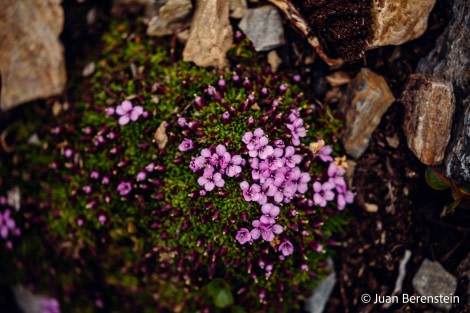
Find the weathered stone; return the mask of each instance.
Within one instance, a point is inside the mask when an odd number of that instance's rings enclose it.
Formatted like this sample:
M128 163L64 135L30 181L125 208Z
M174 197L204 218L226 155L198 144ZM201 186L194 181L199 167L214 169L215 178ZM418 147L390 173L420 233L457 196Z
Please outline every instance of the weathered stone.
M418 271L413 278L412 285L417 293L422 296L450 296L455 295L457 284L456 278L444 269L438 262L425 259L422 263ZM441 309L450 310L452 307L452 303L438 302L430 303L436 307Z
M285 42L284 31L280 14L275 6L267 5L258 8L250 9L244 18L239 22L239 27L253 44L256 51L268 51L283 45Z
M147 35L152 36L162 37L163 36L171 35L186 27L190 24L188 23L181 23L177 22L173 23L169 23L164 20L158 15L156 15L149 21L147 29Z
M192 11L193 6L191 0L169 0L166 4L160 8L159 12L162 19L169 23L179 22L182 21L189 16Z
M435 77L418 74L411 74L400 99L405 108L405 115L403 125L404 132L406 137L408 146L411 150L421 162L427 165L434 165L442 163L444 157L444 153L450 137L451 129L455 108L455 99L452 84L445 80Z
M465 0L456 0L448 2L451 17L448 26L436 41L436 47L430 52L428 56L420 60L416 72L440 77L452 82L455 91L456 103L456 117L450 141L447 150L443 165L445 175L452 178L457 181L470 181L470 153L469 149L470 143L470 96L468 91L470 90L470 40L468 40L468 34L470 31L470 2Z
M151 3L148 3L146 7L146 14L150 20L148 21L147 34L150 36L155 36L160 37L174 34L179 32L184 29L188 28L190 24L190 20L188 16L190 15L192 8L191 2L187 0L171 0L167 2L166 0L158 0ZM186 2L189 2L189 8Z
M267 56L267 61L271 68L272 72L277 72L277 70L282 63L282 59L279 56L275 50L273 50L269 52Z
M19 104L36 99L58 94L64 90L66 82L66 74L63 47L59 40L59 36L63 29L64 15L60 0L26 0L22 1L8 0L1 0L0 5L0 29L1 47L0 51L1 101L0 108L4 110L11 108Z
M222 67L227 66L226 53L232 44L233 40L233 34L232 27L229 20L229 6L227 0L198 0L196 3L196 8L191 25L189 38L183 52L183 61L193 61L196 65L205 67L210 66Z
M231 18L240 19L244 17L247 12L247 4L246 0L229 0L229 8L230 16Z
M388 45L398 45L417 38L423 34L426 30L428 17L435 3L435 0L373 0L372 5L371 12L374 22L371 28L373 32L371 38L367 41L368 45L367 49L371 49Z
M359 158L368 147L371 135L379 124L382 116L395 99L383 77L364 67L357 76L349 83L347 91L341 101L341 109L346 116L346 127L342 139L346 152L354 158Z

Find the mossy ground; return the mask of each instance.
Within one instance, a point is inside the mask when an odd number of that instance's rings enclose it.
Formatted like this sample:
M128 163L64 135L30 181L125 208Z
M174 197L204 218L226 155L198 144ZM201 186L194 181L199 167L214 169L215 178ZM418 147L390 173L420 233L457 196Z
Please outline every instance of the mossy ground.
M277 114L286 115L294 108L298 108L309 133L302 141L304 146L321 138L334 147L333 155L340 156L341 151L335 139L341 125L329 108L318 108L301 94L309 87L292 79L294 73L270 73L265 54L253 52L245 41L236 44L228 54L234 66L230 72L205 69L171 58L179 53L164 40L145 37L141 23L113 22L104 37L99 51L87 61L95 62L97 68L91 77L83 78L73 75L69 89L70 99L56 99L69 105L57 114L52 114L54 100L25 107L22 117L7 127L16 151L2 158L0 169L0 196L17 185L21 190L22 206L12 214L23 235L12 238L13 248L9 251L2 242L0 257L0 282L8 284L20 283L59 299L64 312L93 312L101 309L115 312L218 311L207 286L215 277L228 281L235 304L224 310L267 311L298 311L303 300L328 270L325 264L326 253L318 253L307 247L281 261L274 246L262 241L242 246L234 239L239 227L251 227L251 221L259 217L259 204L244 201L239 184L250 177L247 165L239 178L227 178L224 188L210 192L204 197L190 195L199 192L198 175L189 170L189 162L203 148L225 143L229 150L241 154L243 150L242 135L257 127L271 130L269 138L288 138L283 127L274 125L273 116L265 115L273 98L280 100ZM284 232L297 248L314 240L322 243L328 252L327 240L344 225L344 219L334 207L327 209L303 210L297 201L283 206L278 222L286 226ZM123 126L119 125L117 117L104 114L105 108L119 105L126 98L150 112L149 116ZM252 92L231 81L233 71L251 80L253 92L266 86L271 96L257 100L259 106L240 111L240 104ZM323 177L327 165L313 160L308 149L301 148L304 168L314 177ZM209 85L215 86L221 76L227 81L228 88L221 103L212 100L204 93ZM154 132L165 121L168 142L164 148L158 148ZM201 127L183 132L176 120L181 116L200 122ZM183 138L190 138L196 143L196 150L182 152L177 149ZM259 258L275 266L268 280L258 265ZM143 182L134 177L150 163L157 165L155 171L149 173ZM121 182L131 182L133 191L123 197L115 190ZM206 97L207 105L199 110L194 104L195 95ZM221 121L221 114L231 109L233 113L229 124ZM33 133L40 137L39 146L25 143ZM285 94L275 94L282 83L289 86ZM293 220L285 212L295 208L299 213ZM254 117L255 126L247 127L247 117ZM75 152L70 159L64 155L66 148ZM259 293L265 290L266 300L260 301ZM111 178L109 184L101 183L104 176ZM301 264L308 264L309 271L301 270ZM98 172L99 178L90 178L92 172ZM300 236L301 230L308 230L308 236ZM100 216L106 216L106 222L99 221ZM305 197L312 198L311 190Z

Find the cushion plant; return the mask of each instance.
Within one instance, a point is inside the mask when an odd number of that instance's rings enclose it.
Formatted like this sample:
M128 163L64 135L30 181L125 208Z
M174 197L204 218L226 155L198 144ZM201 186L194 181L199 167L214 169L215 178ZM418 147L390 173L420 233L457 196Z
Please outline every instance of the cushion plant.
M205 69L175 59L178 52L161 40L146 38L140 24L114 22L103 37L100 51L91 60L98 65L91 78L73 78L66 105L58 106L52 101L28 107L7 129L15 151L2 159L0 189L1 279L4 284L21 283L35 291L57 297L63 311L91 312L101 309L117 312L279 312L297 310L319 280L327 274L326 255L335 244L331 236L345 224L341 212L354 198L344 181L345 163L336 140L341 124L328 108L314 103L301 92L309 87L298 73L271 71L264 54L253 52L246 40L239 40L228 53L233 65L228 72ZM17 209L7 197L8 190L20 190L21 204ZM35 146L26 142L33 133L41 139Z

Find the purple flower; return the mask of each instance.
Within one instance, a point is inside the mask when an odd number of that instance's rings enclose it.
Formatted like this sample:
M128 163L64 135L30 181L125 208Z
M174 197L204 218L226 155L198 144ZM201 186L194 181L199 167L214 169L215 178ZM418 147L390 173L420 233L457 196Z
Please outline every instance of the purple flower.
M274 146L278 148L283 149L285 148L285 142L284 144L283 140L278 139L280 140L275 140L274 142Z
M239 229L235 238L241 245L243 245L248 242L251 242L252 240L251 235L249 230L245 228L240 228L242 229Z
M244 198L247 202L253 201L255 202L259 200L261 193L261 188L258 184L254 184L251 186L245 181L243 181L240 185Z
M255 181L260 179L260 175L259 164L259 159L257 158L250 158L249 161L250 165L252 169L252 179L255 180Z
M281 253L285 256L288 256L292 254L294 249L292 243L289 241L283 241L279 246L278 251L283 252Z
M285 163L288 167L293 168L302 161L302 156L295 154L295 149L293 146L289 146L285 148L284 153Z
M346 204L350 204L354 202L354 194L350 191L348 190L344 192L346 193L339 193L337 197L337 200L338 210L342 210L345 208Z
M345 173L345 168L341 167L339 167L336 163L332 162L330 164L327 172L329 177L329 182L332 183L338 192L339 193L345 193L347 188L347 186L343 176Z
M313 184L314 192L314 196L313 198L315 205L319 205L321 207L325 207L327 203L327 201L329 201L333 200L335 195L334 194L332 190L334 187L334 185L328 181L324 183L323 184L317 181Z
M109 107L105 109L105 112L107 116L111 116L115 114L115 108L111 107Z
M266 203L262 205L261 210L263 214L260 219L261 224L270 225L275 224L275 218L279 215L280 211L279 207L270 203Z
M14 220L10 217L10 210L6 209L3 213L3 215L0 211L0 236L5 239L7 238L8 234L9 231L14 232L16 228L16 224Z
M272 154L268 155L265 159L265 161L271 171L274 171L284 166L285 160L282 156L284 152L282 149L278 148L274 148Z
M125 196L129 194L131 192L132 188L131 183L127 182L122 182L118 185L117 190L121 196Z
M205 148L201 150L201 155L195 158L194 163L195 168L200 169L211 166L210 161L212 154L209 149Z
M201 187L203 186L206 191L212 191L216 185L218 187L222 187L226 184L222 177L220 173L214 173L214 168L212 167L206 167L203 172L203 176L199 177L198 179L198 183Z
M332 149L333 151L332 146L328 145L321 147L318 153L319 158L324 162L329 162L333 161L333 158L331 157Z
M124 100L121 104L116 107L116 113L121 116L120 117L118 123L122 126L128 124L130 120L135 121L142 115L143 111L143 107L139 106L133 106L131 102L128 100Z
M147 175L145 171L140 171L136 176L136 181L142 181L146 179Z
M187 122L186 118L182 117L179 117L177 121L178 125L182 128L184 128L185 127Z
M250 151L259 149L260 145L260 144L264 143L266 146L268 142L268 138L264 135L264 131L260 128L257 128L253 133L251 132L247 132L243 135L242 140L246 145L248 150ZM264 138L263 139L262 143L260 143L261 138ZM251 157L256 157L257 155L257 154L253 156Z
M227 158L231 155L226 151L226 147L222 144L220 144L216 146L216 152L211 155L209 160L209 164L213 166L220 166L224 170L227 165L228 161Z
M150 163L145 167L146 171L150 173L151 172L153 172L155 168L155 164L152 162Z
M178 149L182 152L183 152L194 149L194 144L192 140L187 138L184 138L182 142L179 144Z
M306 130L304 126L303 128L303 121L301 118L297 118L292 121L292 124L286 124L286 127L291 131L292 139L292 143L295 147L296 146L300 145L300 137L305 137L306 135Z
M308 182L310 182L311 178L309 173L307 172L301 172L299 168L298 167L294 167L291 171L289 177L291 182L295 185L296 189L296 191L302 194L304 194L308 189Z
M256 240L261 237L266 241L270 242L270 241L274 240L275 234L279 234L283 232L283 227L278 224L270 225L264 224L259 220L254 220L251 225L255 228L250 232L252 239Z
M332 147L328 145L326 147L324 140L321 139L316 142L310 143L309 148L315 156L317 156L324 162L331 162L334 160L331 156L332 151Z
M225 174L230 177L233 177L240 173L241 173L242 170L240 165L241 165L243 160L241 156L239 155L230 156L230 154L228 154L228 162L226 168Z

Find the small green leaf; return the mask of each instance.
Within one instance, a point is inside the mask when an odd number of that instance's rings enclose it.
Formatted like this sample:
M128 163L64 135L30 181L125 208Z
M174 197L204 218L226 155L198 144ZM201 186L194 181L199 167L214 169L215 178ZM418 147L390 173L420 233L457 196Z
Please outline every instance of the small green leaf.
M221 288L214 298L214 303L216 307L221 308L225 308L233 304L234 300L231 291L228 289L222 289Z
M444 190L450 187L450 181L441 174L434 169L430 167L427 167L425 173L425 178L427 182L430 187L436 190Z

